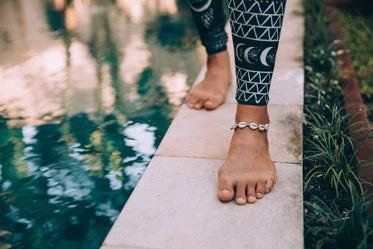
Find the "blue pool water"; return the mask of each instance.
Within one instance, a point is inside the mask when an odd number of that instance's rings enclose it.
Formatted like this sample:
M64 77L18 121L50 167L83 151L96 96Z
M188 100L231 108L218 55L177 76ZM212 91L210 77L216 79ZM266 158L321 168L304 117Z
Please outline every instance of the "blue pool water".
M0 246L16 248L99 248L105 237L153 155L189 88L201 67L203 50L198 45L195 28L185 0L112 0L32 0L0 0Z

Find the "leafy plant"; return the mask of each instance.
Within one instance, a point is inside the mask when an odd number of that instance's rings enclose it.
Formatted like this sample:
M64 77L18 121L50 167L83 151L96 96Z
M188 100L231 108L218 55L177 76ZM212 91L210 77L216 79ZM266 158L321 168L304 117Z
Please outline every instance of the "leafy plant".
M339 83L343 76L338 70L335 56L340 52L339 47L340 41L333 41L325 7L321 1L313 0L302 0L305 10L306 28L304 44L305 85L304 153L303 167L304 165L305 231L305 248L349 249L356 248L362 249L373 248L372 241L372 217L366 216L366 211L371 202L367 203L363 191L362 183L371 184L363 181L357 174L356 163L357 154L368 138L372 136L372 132L360 141L354 141L348 126L354 117L347 117L343 105L342 90ZM368 129L365 125L356 124L356 129L352 132L358 132L362 129ZM355 142L359 142L359 148L354 148Z
M370 239L372 238L373 232L369 227L373 220L373 216L366 216L367 207L371 204L365 201L364 194L359 190L355 188L354 183L350 182L348 184L348 189L351 202L351 206L349 208L341 210L341 208L335 201L330 205L318 198L316 202L306 202L305 204L307 212L306 213L307 218L305 223L306 229L306 235L311 238L309 242L313 248L319 249L323 248L331 249L335 248L348 249L362 249L373 248Z
M353 182L362 189L359 183L359 179L356 173L355 164L356 157L359 150L353 151L353 141L350 135L346 123L349 121L337 105L329 109L330 113L326 115L313 112L306 108L307 125L311 133L305 139L308 144L307 149L309 156L304 159L307 160L314 160L318 164L310 170L306 175L305 180L305 188L309 183L312 177L322 177L330 183L337 196L339 196L340 188L347 192L349 182Z

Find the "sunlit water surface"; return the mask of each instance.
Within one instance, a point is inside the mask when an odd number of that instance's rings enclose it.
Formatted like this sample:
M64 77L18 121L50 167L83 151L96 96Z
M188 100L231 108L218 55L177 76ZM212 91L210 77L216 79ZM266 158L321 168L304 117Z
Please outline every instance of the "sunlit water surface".
M196 32L185 0L0 0L0 247L10 245L14 248L99 248L102 242L152 157L170 123L201 66L203 50L197 44Z

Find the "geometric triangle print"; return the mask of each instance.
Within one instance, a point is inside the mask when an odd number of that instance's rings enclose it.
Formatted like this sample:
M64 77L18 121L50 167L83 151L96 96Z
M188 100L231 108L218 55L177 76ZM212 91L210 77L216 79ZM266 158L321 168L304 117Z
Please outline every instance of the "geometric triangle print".
M258 15L251 15L247 21L244 23L247 25L260 26L260 21L258 19Z
M255 101L256 103L260 103L264 97L264 95L260 94L255 94Z
M272 16L267 16L266 21L265 19L262 23L262 26L273 27L273 25Z
M269 31L270 28L257 28L256 30L260 32L260 34L258 36L259 39L268 40L270 40L271 39Z
M249 38L253 38L258 39L258 36L256 32L256 28L255 27L251 27L249 30L249 32L245 32L245 33L244 37Z
M275 3L273 2L269 5L271 6L269 6L264 10L263 14L266 14L271 15L276 14Z
M246 10L247 12L246 7L244 3L246 1L239 1L238 5L236 5L235 9L240 10L238 11L246 12Z
M256 93L267 93L268 91L267 92L268 86L267 84L257 84L257 87L258 89Z
M250 79L250 82L255 83L261 82L260 81L259 73L256 73L253 78Z
M237 17L236 15L236 22L243 24L247 22L246 21L244 17L244 13L240 13Z
M274 5L275 13L276 14L283 14L284 12L284 4L282 3L280 3L278 7L277 6L277 10L275 6Z
M274 28L269 30L270 32L269 37L270 35L270 40L279 40L280 36L279 38L279 29L277 29Z
M259 2L255 1L253 5L252 3L251 1L247 1L247 2L248 4L252 4L247 10L248 12L252 13L256 13L261 14L262 12L260 7ZM246 1L242 1L242 2L246 2Z
M282 22L282 20L281 16L272 16L273 20L273 27L280 27Z
M259 22L259 26L268 26L266 25L264 24L267 23L268 23L268 18L269 20L271 16L265 15L256 15ZM271 24L271 22L269 26L273 26Z

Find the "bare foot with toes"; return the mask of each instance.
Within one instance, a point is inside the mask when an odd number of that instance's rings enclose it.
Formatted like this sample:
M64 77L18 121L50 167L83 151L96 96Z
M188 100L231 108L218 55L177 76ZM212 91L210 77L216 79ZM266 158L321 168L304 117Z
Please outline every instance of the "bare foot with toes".
M276 181L276 170L269 154L267 131L253 130L247 127L242 129L237 128L233 134L227 159L220 169L218 175L219 179L218 198L222 201L231 201L234 197L237 204L253 203L258 199L263 198L265 194L271 191ZM253 122L257 124L265 124L269 123L269 119L267 110L267 106L255 106L238 104L236 115L236 123L243 121L249 123Z
M185 98L185 102L189 108L198 109L204 108L210 110L215 109L219 106L225 102L227 91L232 79L231 69L229 59L229 55L227 51L224 51L219 53L208 56L207 67L207 71L204 79L199 83L192 88Z

